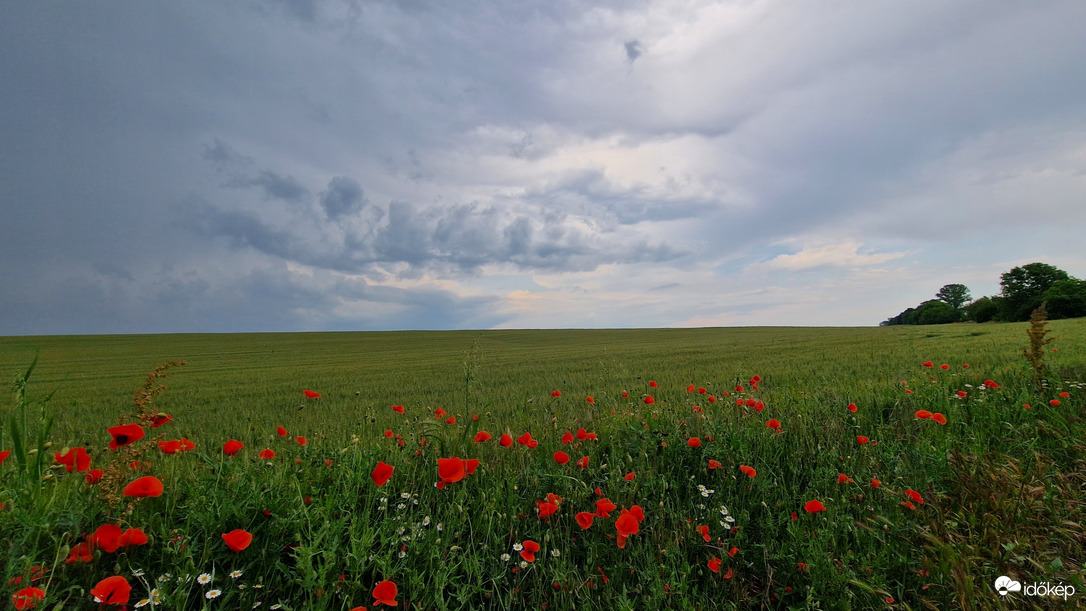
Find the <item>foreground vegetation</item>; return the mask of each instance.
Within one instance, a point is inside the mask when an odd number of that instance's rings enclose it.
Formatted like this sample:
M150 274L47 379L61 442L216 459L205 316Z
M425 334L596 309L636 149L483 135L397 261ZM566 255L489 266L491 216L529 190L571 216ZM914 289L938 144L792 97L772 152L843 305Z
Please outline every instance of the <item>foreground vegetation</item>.
M1086 320L1055 321L1029 347L1025 324L859 329L780 328L599 331L526 331L0 338L0 371L17 378L15 401L2 409L2 450L13 452L0 466L0 573L9 594L39 608L91 608L118 576L132 588L127 607L171 609L238 608L348 609L392 602L417 609L470 608L1021 608L1075 605L1055 597L997 596L996 577L1073 586L1082 598L1086 508ZM163 483L161 496L125 496L130 483L150 475ZM145 435L125 445L106 429L136 423ZM452 460L479 460L471 474Z

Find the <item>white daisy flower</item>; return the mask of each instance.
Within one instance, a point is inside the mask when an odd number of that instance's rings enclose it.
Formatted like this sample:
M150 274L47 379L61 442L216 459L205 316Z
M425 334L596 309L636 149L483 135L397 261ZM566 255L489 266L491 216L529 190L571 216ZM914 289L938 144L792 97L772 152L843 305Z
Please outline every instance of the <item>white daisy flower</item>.
M513 547L514 551L518 552L523 550L523 548L522 544L518 543L514 543Z
M508 562L511 558L510 554L504 552L501 556L501 560L504 562Z
M211 582L212 578L210 574L202 573L197 578L197 582L202 585L205 585Z
M552 549L550 553L551 553L552 557L559 557L560 555L560 551L557 549Z
M406 508L406 506L404 503L400 503L396 505L397 510L402 510Z
M242 576L243 572L240 570L235 570L228 574L231 578L236 579Z
M256 601L255 603L254 601L252 608L255 609L259 607L262 603L261 601Z
M142 599L134 605L136 609L137 608L140 608L149 604L150 604L150 600L148 599Z
M400 551L398 555L399 558L401 559L405 558L406 554L406 552L402 551Z
M527 568L528 564L527 562L522 560L520 563L520 568L523 568L521 569Z
M431 518L427 515L422 521L422 526L427 527L429 526L431 522Z
M221 595L221 591L217 589L211 589L205 593L205 597L210 600L216 598Z
M134 577L140 577L144 576L145 572L141 569L137 569L132 573Z
M165 573L157 578L157 581L162 582L166 582L170 580L171 579L171 575L169 573Z
M440 532L443 530L443 526L442 523L438 523L436 526L437 531Z
M404 492L400 495L402 499L407 499L411 498L411 494L408 492Z
M277 603L268 608L275 610L280 609L282 605L279 603Z

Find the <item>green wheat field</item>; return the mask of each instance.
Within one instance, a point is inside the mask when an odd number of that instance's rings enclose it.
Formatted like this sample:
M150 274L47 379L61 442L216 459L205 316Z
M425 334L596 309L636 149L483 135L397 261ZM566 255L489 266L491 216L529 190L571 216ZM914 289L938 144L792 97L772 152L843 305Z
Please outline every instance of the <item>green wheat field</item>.
M402 609L908 609L1073 608L1084 600L1086 552L1086 319L1050 321L1032 364L1026 357L1029 323L869 328L764 328L0 337L0 375L16 384L0 405L0 525L0 574L13 608L84 609L145 609ZM1021 583L1062 584L1072 597L998 595L993 584L1003 574ZM152 477L163 485L158 496L129 495ZM143 434L119 438L107 429L134 424ZM247 545L236 544L235 530L252 536ZM195 447L177 450L182 437Z

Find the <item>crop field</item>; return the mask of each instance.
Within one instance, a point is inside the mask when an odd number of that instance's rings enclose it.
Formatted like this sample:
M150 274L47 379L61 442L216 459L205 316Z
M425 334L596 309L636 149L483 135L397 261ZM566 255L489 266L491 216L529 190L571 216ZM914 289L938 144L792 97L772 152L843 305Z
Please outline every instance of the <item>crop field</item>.
M15 389L0 405L0 576L16 609L375 609L386 605L407 609L970 609L1077 608L1086 596L1086 319L1051 321L1031 347L1028 323L874 328L766 328L0 337L0 373ZM1002 575L1024 584L1047 583L1046 595L995 591Z

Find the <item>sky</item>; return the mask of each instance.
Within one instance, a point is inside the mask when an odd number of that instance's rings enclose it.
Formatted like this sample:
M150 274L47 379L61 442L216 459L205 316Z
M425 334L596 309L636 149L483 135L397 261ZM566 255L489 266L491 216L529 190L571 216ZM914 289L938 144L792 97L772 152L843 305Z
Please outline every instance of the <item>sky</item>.
M1064 1L939 0L533 1L325 1L57 2L0 2L0 335L426 329L672 327L775 325L867 327L931 298L946 283L963 283L975 297L998 294L1000 273L1039 260L1086 278L1086 69L1086 2Z

